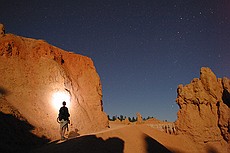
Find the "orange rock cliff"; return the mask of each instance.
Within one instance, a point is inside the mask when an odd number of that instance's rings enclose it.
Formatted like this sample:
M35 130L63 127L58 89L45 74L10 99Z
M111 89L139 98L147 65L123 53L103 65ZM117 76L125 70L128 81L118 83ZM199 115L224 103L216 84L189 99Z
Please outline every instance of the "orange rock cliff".
M178 118L176 124L180 133L189 135L195 141L202 144L209 143L230 143L230 107L230 79L224 77L223 79L217 78L210 68L202 67L200 73L200 78L196 78L192 80L190 84L183 86L184 85L179 85L177 90L178 94L176 101L180 108L178 112Z
M59 138L59 126L56 120L58 113L58 108L61 104L55 107L54 102L61 101L63 97L53 97L60 93L64 94L70 97L69 109L71 116L70 118L71 122L70 131L81 133L95 132L104 128L108 127L108 122L107 115L103 112L102 99L102 88L98 74L91 59L87 57L69 52L63 50L53 46L42 40L37 40L18 36L11 34L5 34L4 28L2 24L0 24L0 94L0 110L4 113L14 113L15 111L22 116L31 124L35 127L33 133L40 136L44 135L48 138L53 139Z

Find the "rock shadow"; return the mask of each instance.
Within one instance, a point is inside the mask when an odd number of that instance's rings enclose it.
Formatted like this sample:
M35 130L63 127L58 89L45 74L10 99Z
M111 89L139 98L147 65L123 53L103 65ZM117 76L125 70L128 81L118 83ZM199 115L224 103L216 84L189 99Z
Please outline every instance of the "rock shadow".
M145 141L147 146L146 147L146 153L173 153L169 150L163 145L154 139L150 137L147 135L145 137Z
M74 130L76 131L70 131L68 135L68 138L73 139L71 138L75 138L81 135L79 134L77 129Z
M9 95L9 90L8 92L5 88L1 87L0 88L0 97L3 96L7 95L8 93Z
M88 136L83 136L65 141L65 142L60 143L57 141L54 142L47 145L43 147L32 151L31 153L51 153L49 152L61 153L65 152L72 153L116 153L123 153L124 147L124 141L118 138L114 137L104 140L101 138L99 138L94 135L86 135Z
M230 92L229 94L228 90L224 89L223 92L222 99L225 104L229 107L230 107Z
M216 149L212 147L208 147L207 152L208 153L219 153Z
M27 122L18 119L12 115L8 114L3 114L5 113L0 112L0 134L1 138L0 145L0 152L3 153L25 153L29 151L30 150L45 144L46 142L47 144L49 140L43 137L44 138L40 138L30 132L30 131L34 129L34 127Z

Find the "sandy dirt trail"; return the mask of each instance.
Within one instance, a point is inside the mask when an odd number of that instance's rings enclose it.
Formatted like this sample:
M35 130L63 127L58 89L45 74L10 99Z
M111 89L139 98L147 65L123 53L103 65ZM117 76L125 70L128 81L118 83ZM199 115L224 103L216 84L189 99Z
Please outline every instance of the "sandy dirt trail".
M38 149L31 151L34 153L42 152L47 153L53 152L58 153L68 152L69 153L129 153L185 153L204 152L199 150L195 147L195 143L186 137L182 135L170 135L160 131L154 129L146 125L119 125L98 133L94 133L89 135L83 135L76 138L70 139L67 141L60 143L56 143L60 141L55 141L49 144Z

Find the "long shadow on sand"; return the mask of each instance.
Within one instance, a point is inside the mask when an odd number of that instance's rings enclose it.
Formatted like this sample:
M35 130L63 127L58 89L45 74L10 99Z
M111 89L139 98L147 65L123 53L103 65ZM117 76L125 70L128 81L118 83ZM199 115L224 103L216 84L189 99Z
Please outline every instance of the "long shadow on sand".
M147 145L147 149L146 147L147 151L145 152L150 153L173 153L164 146L160 143L154 139L146 135L145 140L145 141Z
M64 142L60 143L56 142L58 141L49 144L41 148L35 150L30 153L61 153L65 152L72 153L123 153L124 147L124 141L120 139L115 137L104 140L102 138L98 138L94 135L87 135L89 136L84 136L68 140Z
M12 115L2 113L1 111L0 114L0 140L0 152L3 153L23 153L28 152L30 149L34 149L35 147L39 147L44 144L48 142L49 141L45 138L40 138L29 132L35 128L27 122L18 119Z
M53 142L43 147L32 151L31 153L61 153L65 152L72 153L123 153L124 151L124 141L119 138L114 137L106 140L104 140L101 138L99 138L94 135L87 135L89 136L84 136L68 140L64 142L60 143L58 143L58 141ZM150 137L146 135L145 139L146 145L146 153L173 153L157 141Z
M53 142L35 150L34 150L29 153L61 153L65 152L72 153L123 153L124 151L124 142L122 139L115 137L110 138L106 140L104 140L101 138L94 135L88 135L86 136L82 136L77 138L71 139L61 143L57 141ZM147 135L145 136L146 148L145 153L173 153L160 143Z

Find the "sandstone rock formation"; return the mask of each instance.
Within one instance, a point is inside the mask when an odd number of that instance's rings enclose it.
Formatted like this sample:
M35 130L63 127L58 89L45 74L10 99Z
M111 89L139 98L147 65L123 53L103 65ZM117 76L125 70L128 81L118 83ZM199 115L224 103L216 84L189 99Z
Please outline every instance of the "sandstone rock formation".
M138 112L136 114L137 118L137 122L135 123L139 124L143 123L142 115Z
M169 122L161 121L155 118L151 118L149 119L144 121L143 123L153 128L169 134L173 134L176 135L177 133L176 127L174 122Z
M5 32L5 30L4 25L0 23L0 37L4 36Z
M127 125L131 124L128 118L124 118L126 119L122 121L122 123Z
M211 143L215 143L219 142L223 144L227 142L230 143L230 107L230 80L227 78L217 79L214 73L208 68L202 67L200 73L200 78L196 78L192 80L190 84L183 86L184 85L179 85L177 90L178 94L176 101L180 108L178 112L178 118L176 122L176 125L180 133L183 133L192 136L193 140L202 144Z
M99 77L91 59L87 57L62 50L49 44L42 40L38 40L16 36L12 34L6 34L0 37L0 98L6 105L11 105L26 118L26 120L37 128L32 132L38 135L43 135L49 138L54 139L59 138L59 126L56 120L58 113L58 109L54 107L54 103L62 99L57 99L53 103L53 96L57 93L63 93L70 96L70 103L69 108L71 116L71 122L70 131L79 131L79 133L84 133L93 132L108 127L108 122L107 115L103 112L102 101L102 89ZM0 111L7 110L4 106L0 107Z

